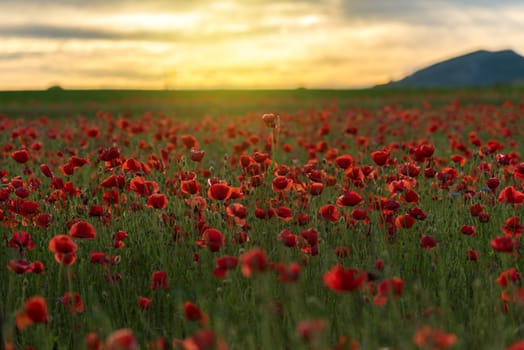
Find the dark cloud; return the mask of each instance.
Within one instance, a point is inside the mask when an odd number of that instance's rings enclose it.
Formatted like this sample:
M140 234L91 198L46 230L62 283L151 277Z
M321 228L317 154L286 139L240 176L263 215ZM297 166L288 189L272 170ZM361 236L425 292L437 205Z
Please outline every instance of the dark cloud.
M38 55L39 55L39 53L35 53L31 52L32 53L24 52L13 52L9 53L0 53L0 61L7 61L18 60L30 57L34 57Z
M494 10L517 4L522 4L521 0L504 0L500 1L482 0L441 0L437 1L429 0L397 0L393 1L371 0L362 1L360 0L343 0L343 11L348 18L367 20L380 20L397 21L418 24L426 24L431 25L445 22L446 18L442 18L443 10L448 11L451 9L468 14L469 11L480 9L489 9Z
M216 42L238 38L254 37L260 35L265 35L278 33L281 29L277 26L261 25L253 27L243 31L234 32L232 31L220 31L205 33L193 33L181 30L138 30L118 31L109 29L54 25L40 24L33 25L10 25L0 26L0 37L29 38L44 39L42 38L59 39L105 40L128 40L162 42L188 42L193 43L214 41Z
M113 33L101 30L75 27L65 27L49 25L15 25L13 26L4 26L0 27L0 36L5 37L39 38L75 39L111 39L115 38L115 33Z

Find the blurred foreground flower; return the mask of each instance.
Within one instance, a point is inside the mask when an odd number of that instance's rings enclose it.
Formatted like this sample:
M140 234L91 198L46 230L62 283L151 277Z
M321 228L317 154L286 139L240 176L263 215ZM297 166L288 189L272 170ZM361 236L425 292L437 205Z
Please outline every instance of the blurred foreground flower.
M417 330L413 338L413 342L419 347L424 348L429 348L435 350L443 350L448 348L452 346L456 343L457 339L456 335L449 333L444 332L438 329L434 329L429 326L425 326Z
M28 326L32 324L41 323L48 323L48 315L47 304L44 298L40 296L36 296L28 299L25 303L23 308L17 313L16 318L16 324L18 329L23 330Z

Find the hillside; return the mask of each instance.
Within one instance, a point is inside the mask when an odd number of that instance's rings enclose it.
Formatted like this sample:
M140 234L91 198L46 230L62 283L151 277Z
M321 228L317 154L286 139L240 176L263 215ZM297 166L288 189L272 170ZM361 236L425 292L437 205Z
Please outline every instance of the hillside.
M434 64L420 70L398 81L390 82L384 86L415 87L482 87L498 85L508 85L524 82L524 58L512 50L493 51L479 50Z

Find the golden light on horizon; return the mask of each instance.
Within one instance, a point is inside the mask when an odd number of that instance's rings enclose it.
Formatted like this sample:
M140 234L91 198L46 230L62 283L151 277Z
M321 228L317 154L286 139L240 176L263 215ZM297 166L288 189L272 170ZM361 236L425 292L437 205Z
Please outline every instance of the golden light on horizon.
M517 9L524 11L524 6L502 1L497 8L497 19L489 7L469 5L465 11L466 2L446 2L429 6L425 1L414 7L408 0L400 1L399 8L352 0L320 0L315 2L303 0L256 1L248 2L238 0L220 1L202 0L180 3L158 0L144 2L121 0L121 6L110 6L102 1L95 1L89 6L79 1L61 2L29 0L23 3L9 0L0 5L0 38L4 47L0 57L0 73L4 82L0 89L41 88L58 83L67 88L240 88L359 87L370 86L399 78L417 68L443 58L476 49L524 48L524 39L520 34L524 26L515 15Z

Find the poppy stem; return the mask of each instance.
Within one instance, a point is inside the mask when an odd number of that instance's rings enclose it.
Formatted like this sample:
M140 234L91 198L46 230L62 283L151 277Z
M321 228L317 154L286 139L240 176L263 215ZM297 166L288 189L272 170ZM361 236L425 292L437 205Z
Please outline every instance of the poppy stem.
M276 161L278 149L278 143L280 128L280 117L278 114L276 117L276 121L275 125L272 129L272 157L273 161Z

